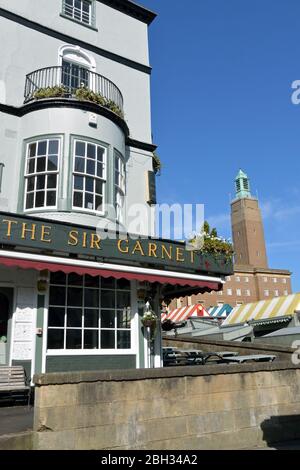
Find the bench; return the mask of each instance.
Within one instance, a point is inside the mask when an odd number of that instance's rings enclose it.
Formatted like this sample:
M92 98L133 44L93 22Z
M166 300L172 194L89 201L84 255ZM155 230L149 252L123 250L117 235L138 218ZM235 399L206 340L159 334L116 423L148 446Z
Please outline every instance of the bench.
M2 398L7 401L8 400L16 402L20 402L20 401L24 403L25 399L28 405L30 401L30 393L31 387L26 384L26 374L23 366L0 366L0 400L2 396Z

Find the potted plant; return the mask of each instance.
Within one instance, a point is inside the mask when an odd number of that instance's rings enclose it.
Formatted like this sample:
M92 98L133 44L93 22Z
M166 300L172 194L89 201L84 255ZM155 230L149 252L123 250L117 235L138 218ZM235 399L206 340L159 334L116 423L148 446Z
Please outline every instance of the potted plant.
M157 323L157 317L153 312L149 311L147 313L146 311L141 320L144 327L148 327L153 328Z

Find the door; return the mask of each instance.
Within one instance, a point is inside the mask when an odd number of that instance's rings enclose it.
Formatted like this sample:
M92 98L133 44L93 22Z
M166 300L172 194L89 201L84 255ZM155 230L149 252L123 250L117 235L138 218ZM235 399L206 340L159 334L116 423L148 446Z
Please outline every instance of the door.
M9 365L9 356L11 340L12 311L13 299L13 288L8 288L0 287L0 365Z

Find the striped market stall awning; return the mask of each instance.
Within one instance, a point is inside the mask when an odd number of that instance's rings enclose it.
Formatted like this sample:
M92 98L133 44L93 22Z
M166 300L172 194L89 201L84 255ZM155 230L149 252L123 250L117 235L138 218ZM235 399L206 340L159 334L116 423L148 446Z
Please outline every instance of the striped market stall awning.
M186 307L178 308L169 313L164 313L161 317L161 321L170 320L174 322L180 322L188 319L192 317L194 318L197 317L199 318L204 317L210 317L209 313L208 313L202 305L198 304L196 305L188 306Z
M221 305L214 307L210 307L208 311L209 315L214 318L226 319L233 309L233 307L228 304L223 304L225 305Z
M242 323L253 320L262 320L285 316L293 315L296 310L300 310L300 293L292 295L274 298L271 300L261 301L254 303L245 304L235 307L222 325L230 325Z

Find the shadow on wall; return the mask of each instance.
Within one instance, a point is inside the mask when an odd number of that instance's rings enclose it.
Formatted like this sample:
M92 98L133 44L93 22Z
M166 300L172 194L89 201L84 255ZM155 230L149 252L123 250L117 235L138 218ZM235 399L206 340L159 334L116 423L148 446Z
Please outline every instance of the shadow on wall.
M276 449L281 449L296 448L300 449L300 415L289 415L285 416L273 416L269 419L265 420L261 423L261 428L263 432L263 440L267 443L268 447L272 447ZM298 440L298 443L294 442Z

